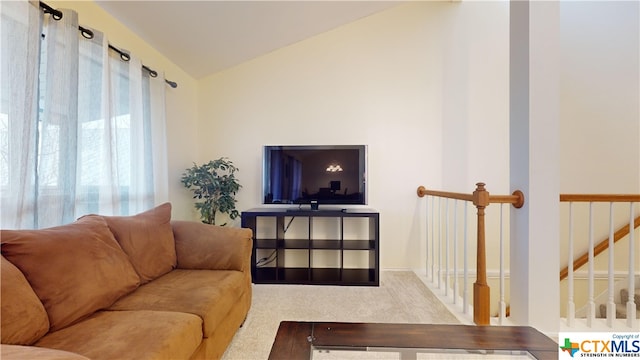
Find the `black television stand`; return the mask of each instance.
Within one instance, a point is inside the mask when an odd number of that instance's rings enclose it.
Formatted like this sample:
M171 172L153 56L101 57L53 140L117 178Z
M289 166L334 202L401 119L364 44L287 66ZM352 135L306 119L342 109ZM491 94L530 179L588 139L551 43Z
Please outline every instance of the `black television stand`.
M290 284L349 285L379 286L379 213L370 209L332 209L320 210L298 209L263 209L257 208L242 212L242 227L249 228L253 231L254 237L251 265L253 283Z

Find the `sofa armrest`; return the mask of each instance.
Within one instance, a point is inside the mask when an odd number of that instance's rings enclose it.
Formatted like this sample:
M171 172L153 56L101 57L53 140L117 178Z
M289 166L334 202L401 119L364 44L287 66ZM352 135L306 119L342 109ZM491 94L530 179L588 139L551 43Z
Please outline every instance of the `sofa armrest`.
M249 271L252 248L252 233L251 229L223 227L190 221L179 221L175 220L171 222L175 239L177 260L177 268L184 269L234 270L243 271Z

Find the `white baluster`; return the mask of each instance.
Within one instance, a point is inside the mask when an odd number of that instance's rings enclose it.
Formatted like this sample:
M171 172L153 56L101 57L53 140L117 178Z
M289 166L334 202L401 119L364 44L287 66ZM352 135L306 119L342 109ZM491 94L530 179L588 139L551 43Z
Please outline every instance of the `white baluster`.
M614 223L613 202L610 202L609 217L609 225L608 254L609 254L608 258L609 262L608 267L608 297L606 317L606 322L608 327L613 327L616 316L616 305L614 299Z
M500 325L502 325L506 317L505 287L504 257L503 222L503 212L504 204L500 204L500 245L499 249L500 265L500 274L499 272L500 280L500 286L499 317L499 321Z
M570 328L574 325L575 315L574 288L574 283L573 254L574 250L573 249L574 238L573 233L573 202L569 202L569 221L568 262L568 291L567 314L567 324Z
M588 292L587 315L587 326L592 328L595 318L594 284L594 235L593 212L593 202L589 202L589 239L588 262Z
M442 259L442 205L441 203L443 198L439 197L438 200L438 225L439 223L438 230L438 240L439 238L438 245L438 289L441 289L441 285Z
M467 216L468 212L469 202L464 202L464 223L463 246L463 273L464 271L463 280L463 313L466 314L468 313L469 304L468 283L469 276L468 271L468 218Z
M425 246L425 273L427 280L429 276L429 231L430 227L429 222L429 196L427 196L425 200L425 239L426 237Z
M435 197L431 196L431 225L432 223L431 230L431 282L433 283L435 280L435 234L434 230L435 224L435 214Z
M450 280L449 276L450 272L449 261L449 242L450 244L449 237L449 206L450 200L445 198L445 282L445 296L448 296L449 292L449 280Z
M627 326L630 328L637 328L636 321L637 323L636 315L635 292L635 271L634 267L635 263L635 249L634 208L634 202L630 202L629 227L629 258L628 281L628 287L629 297L627 303Z
M454 273L453 278L453 294L454 304L458 304L458 269L457 260L458 256L457 243L457 235L458 231L457 220L458 216L457 215L457 198L454 202L454 222L453 229L454 227L453 242L453 269Z

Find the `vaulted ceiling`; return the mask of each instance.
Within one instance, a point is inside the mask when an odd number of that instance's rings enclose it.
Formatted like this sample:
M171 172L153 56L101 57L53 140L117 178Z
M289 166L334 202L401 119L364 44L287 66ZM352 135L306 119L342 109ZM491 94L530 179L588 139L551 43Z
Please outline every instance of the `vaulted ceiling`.
M96 1L96 3L193 77L197 79L228 68L283 47L400 4L400 1L264 1Z

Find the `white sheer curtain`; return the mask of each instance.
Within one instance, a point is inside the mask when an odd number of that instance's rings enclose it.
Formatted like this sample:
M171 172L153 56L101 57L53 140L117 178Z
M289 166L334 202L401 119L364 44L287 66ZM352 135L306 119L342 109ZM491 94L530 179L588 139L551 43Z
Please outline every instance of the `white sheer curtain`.
M3 2L0 8L2 39L0 50L2 55L0 125L0 178L3 228L41 228L67 223L86 213L98 213L108 215L125 215L140 212L167 200L167 185L164 101L164 80L161 75L153 79L134 55L124 62L119 54L109 49L106 35L94 30L93 39L86 39L78 30L78 14L66 9L60 21L43 14L35 2Z

